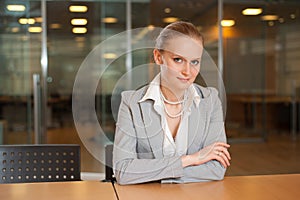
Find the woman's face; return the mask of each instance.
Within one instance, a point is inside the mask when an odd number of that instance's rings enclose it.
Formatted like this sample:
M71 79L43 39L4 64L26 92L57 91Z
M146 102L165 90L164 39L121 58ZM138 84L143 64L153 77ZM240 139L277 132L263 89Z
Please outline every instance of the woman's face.
M174 92L187 89L194 81L200 70L200 66L201 58L203 50L203 46L201 41L195 40L189 37L179 36L169 40L164 46L164 49L160 50L154 49L154 56L156 63L161 66L161 84L166 87L174 91Z

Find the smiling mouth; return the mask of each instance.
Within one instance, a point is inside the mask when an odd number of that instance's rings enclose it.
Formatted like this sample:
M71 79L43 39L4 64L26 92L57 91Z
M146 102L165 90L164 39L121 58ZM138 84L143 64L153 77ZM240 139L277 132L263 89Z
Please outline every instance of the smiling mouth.
M187 82L191 79L187 78L182 78L178 77L179 80L185 82Z

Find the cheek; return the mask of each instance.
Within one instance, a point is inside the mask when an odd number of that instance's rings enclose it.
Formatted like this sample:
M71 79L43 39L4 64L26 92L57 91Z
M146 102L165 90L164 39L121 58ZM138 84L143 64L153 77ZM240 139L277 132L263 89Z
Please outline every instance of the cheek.
M172 66L168 65L169 66L162 66L161 69L161 74L168 76L173 76L178 75L179 71L179 70L174 69Z
M194 81L199 73L201 71L197 69L193 69L195 70L191 70L191 77L193 80Z

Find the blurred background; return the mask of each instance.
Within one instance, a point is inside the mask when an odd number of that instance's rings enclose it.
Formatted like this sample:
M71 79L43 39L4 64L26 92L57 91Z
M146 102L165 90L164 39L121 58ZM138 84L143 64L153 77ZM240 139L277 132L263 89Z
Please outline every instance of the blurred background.
M95 97L95 108L99 122L107 138L113 143L115 123L111 98L117 82L128 70L140 65L152 62L151 49L143 49L132 51L118 57L119 50L132 48L134 40L142 41L151 39L151 31L156 27L163 27L172 22L179 20L191 21L204 34L206 50L216 64L225 86L227 103L226 128L228 140L231 144L232 165L227 171L227 175L244 175L282 173L300 173L300 144L299 140L300 116L300 1L296 0L118 0L61 1L57 0L1 0L0 5L0 144L63 143L75 143L82 144L82 171L101 173L105 170L103 165L82 143L75 128L72 112L72 95L74 82L78 70L86 57L98 44L116 34L141 27L139 35L130 35L123 41L109 45L99 57L99 68L111 62L99 81ZM158 71L156 67L151 67L142 74L149 81ZM90 112L83 116L88 124ZM91 137L90 141L97 145L98 139ZM93 135L93 127L88 135Z

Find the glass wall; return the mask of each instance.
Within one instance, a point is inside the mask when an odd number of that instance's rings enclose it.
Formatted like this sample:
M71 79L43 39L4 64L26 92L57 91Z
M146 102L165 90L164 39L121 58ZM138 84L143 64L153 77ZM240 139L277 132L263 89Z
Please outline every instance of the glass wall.
M300 9L300 5L298 1L252 1L251 3L244 1L234 1L226 0L224 3L224 19L234 20L235 24L230 27L224 27L223 37L224 41L224 64L225 74L224 78L228 97L228 106L227 125L229 137L254 139L260 138L267 139L268 132L287 132L294 136L299 129L299 112L297 115L297 101L299 103L300 62L299 57L300 53L299 49L300 45L299 40L300 20L299 15Z
M41 3L38 1L30 1L26 0L19 4L14 1L1 1L0 4L0 61L0 78L1 82L0 87L0 139L1 143L33 143L33 137L32 132L33 128L33 102L32 79L32 75L35 73L40 73L41 41L41 31L40 27L41 17Z
M126 87L119 87L122 79L125 75L144 83L149 82L159 70L153 63L151 53L153 48L146 42L153 40L155 28L164 26L173 21L184 20L194 23L203 34L205 39L205 50L216 66L219 59L224 58L222 74L227 98L226 126L228 138L232 141L254 141L267 139L270 132L287 132L295 136L299 130L299 111L300 73L299 62L300 3L295 0L286 1L204 0L163 0L117 0L63 1L57 0L46 1L46 12L42 14L41 1L37 0L6 0L0 2L0 108L0 143L7 144L34 143L33 74L39 74L46 83L42 89L47 95L45 114L47 131L43 143L84 143L75 126L72 109L72 94L79 70L86 62L88 57L99 50L99 45L104 48L95 56L91 72L84 78L98 82L93 100L97 121L108 140L113 141L115 124L114 112L118 109L112 100L118 101L118 95L112 97L112 93L118 94ZM94 152L82 145L82 171L103 172L103 167L96 154L104 154L102 150ZM92 113L87 110L81 113L81 124L86 132L86 140L90 145L98 146L102 142L98 133L91 122ZM41 62L42 42L42 31L46 31L47 65L47 76L43 77ZM222 13L224 19L233 20L234 25L228 26L223 23L222 58L218 54L220 40L218 18ZM214 70L204 69L196 82L206 84L210 78L213 86L217 81ZM247 8L261 8L260 13L253 15L246 15L241 12ZM109 43L104 43L120 33L123 39ZM135 48L136 41L143 42L143 48ZM14 12L9 5L21 5ZM42 30L41 26L44 21L48 30ZM129 71L135 68L136 72L130 75ZM218 9L221 4L223 9L218 14ZM147 64L146 68L139 68ZM87 85L87 90L92 89ZM84 10L72 10L78 8ZM203 83L203 77L207 82Z

